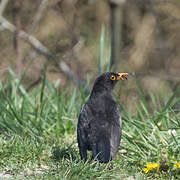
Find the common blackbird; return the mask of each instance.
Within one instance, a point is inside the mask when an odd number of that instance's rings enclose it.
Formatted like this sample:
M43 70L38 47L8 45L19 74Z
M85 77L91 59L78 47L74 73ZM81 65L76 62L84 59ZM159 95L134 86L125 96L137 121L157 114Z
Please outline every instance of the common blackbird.
M114 87L118 80L122 80L127 79L128 73L123 73L105 72L97 77L94 83L94 85L89 98L87 102L82 106L79 117L78 121L77 134L78 144L80 155L82 160L87 161L87 150L92 151L92 159L97 158L99 162L103 163L107 163L114 158L118 150L120 144L122 129L120 111L119 113L118 107L112 93Z

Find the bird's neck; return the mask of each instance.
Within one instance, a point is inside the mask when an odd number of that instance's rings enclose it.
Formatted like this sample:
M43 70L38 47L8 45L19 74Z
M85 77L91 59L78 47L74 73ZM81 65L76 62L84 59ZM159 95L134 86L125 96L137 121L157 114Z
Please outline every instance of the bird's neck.
M91 93L90 98L90 99L93 98L101 97L107 95L112 95L112 90L110 90L104 86L94 86Z

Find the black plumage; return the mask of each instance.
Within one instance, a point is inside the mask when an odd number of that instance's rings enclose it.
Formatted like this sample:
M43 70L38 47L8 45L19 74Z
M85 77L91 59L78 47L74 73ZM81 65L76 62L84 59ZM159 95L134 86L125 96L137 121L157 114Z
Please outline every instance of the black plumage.
M126 79L127 73L120 73L106 72L97 77L94 84L90 97L87 102L83 105L79 115L77 132L78 144L81 158L85 161L87 160L87 150L92 151L92 159L96 158L102 163L106 163L114 158L118 150L119 145L120 145L122 129L120 111L119 113L118 107L112 93L114 87L118 80L122 79Z

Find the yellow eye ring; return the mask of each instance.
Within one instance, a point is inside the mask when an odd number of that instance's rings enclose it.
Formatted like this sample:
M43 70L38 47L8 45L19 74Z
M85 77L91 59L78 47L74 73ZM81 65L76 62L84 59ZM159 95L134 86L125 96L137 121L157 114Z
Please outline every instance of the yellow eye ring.
M112 80L116 80L116 76L115 75L111 75L110 79Z

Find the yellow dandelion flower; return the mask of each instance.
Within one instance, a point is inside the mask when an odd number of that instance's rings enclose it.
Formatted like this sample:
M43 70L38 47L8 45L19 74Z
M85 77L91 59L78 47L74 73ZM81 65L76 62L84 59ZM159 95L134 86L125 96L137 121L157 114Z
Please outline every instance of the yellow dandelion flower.
M149 163L145 166L147 167L142 170L146 173L148 173L150 170L155 169L158 171L159 171L160 165L161 164L155 163Z
M154 169L159 169L160 165L157 163L149 163L148 162L147 167L149 170Z
M146 173L147 174L149 170L150 169L145 168L143 169L144 173Z
M180 168L180 163L179 163L176 161L174 165L175 166L178 168Z

